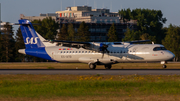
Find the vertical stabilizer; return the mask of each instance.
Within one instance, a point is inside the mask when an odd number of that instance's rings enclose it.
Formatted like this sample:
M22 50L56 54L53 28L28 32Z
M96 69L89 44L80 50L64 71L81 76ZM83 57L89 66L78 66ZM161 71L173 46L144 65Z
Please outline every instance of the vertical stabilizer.
M19 21L19 22L23 38L26 48L26 49L37 48L42 48L46 46L41 42L41 41L38 35L37 35L35 30L33 26L32 27L32 23L28 20L24 19L20 20Z

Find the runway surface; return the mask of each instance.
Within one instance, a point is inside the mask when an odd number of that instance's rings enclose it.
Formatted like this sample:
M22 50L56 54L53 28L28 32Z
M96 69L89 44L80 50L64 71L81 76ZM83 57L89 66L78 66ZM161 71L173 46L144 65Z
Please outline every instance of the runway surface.
M76 69L78 70L73 70L55 69L51 70L47 69L1 69L0 72L0 74L43 74L52 75L56 74L65 75L94 75L98 74L103 75L131 75L135 74L140 75L173 75L177 74L175 75L180 75L180 69L168 69L156 70L158 69L152 70L153 69L147 70L148 69L144 70L140 69L142 70L134 69L135 70L129 69L124 70L126 69L109 70L82 70Z

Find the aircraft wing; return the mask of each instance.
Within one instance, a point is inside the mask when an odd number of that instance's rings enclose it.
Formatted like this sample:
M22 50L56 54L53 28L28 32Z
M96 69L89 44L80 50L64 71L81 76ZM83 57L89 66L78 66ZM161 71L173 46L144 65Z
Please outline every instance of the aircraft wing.
M81 42L71 41L67 41L55 40L45 40L45 42L53 42L51 43L55 42L59 42L72 44L79 44L90 45L90 42Z
M131 44L136 43L149 42L152 40L137 40L133 41L128 41L123 43L130 43Z
M49 42L54 43L55 42L64 43L68 44L66 43L70 44L81 45L91 45L91 43L89 42L82 42L72 41L68 41L54 40L46 40L43 42ZM136 43L149 42L152 40L137 40L133 41L127 41L123 43L128 43L132 44Z

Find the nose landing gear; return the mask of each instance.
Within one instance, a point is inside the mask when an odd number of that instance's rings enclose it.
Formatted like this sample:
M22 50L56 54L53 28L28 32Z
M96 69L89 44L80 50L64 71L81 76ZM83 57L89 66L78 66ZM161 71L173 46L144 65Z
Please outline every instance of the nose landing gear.
M165 65L167 62L168 61L161 61L161 65L162 64L164 65L162 66L164 69L168 67Z
M164 64L162 67L165 69L167 66Z

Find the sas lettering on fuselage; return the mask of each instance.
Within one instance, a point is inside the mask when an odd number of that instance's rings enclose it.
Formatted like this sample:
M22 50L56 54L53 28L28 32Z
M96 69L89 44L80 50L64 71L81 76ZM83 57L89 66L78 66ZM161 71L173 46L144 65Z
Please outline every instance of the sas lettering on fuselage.
M31 37L31 40L28 36L26 39L26 43L24 44L37 44L37 41L38 37L34 37L36 38Z

